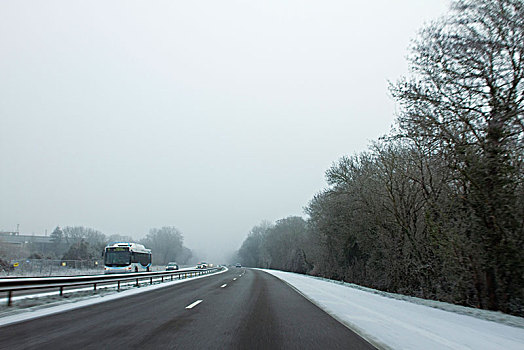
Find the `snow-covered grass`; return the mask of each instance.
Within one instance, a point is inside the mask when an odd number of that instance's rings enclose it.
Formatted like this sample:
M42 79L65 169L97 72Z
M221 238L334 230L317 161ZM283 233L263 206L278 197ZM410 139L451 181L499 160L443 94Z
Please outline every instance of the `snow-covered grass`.
M25 270L17 271L17 270L8 273L4 272L0 272L0 278L27 277L40 277L63 276L91 275L103 274L103 269L86 269L64 268L56 268L51 271L46 271L45 273L41 273L38 269L32 270Z
M25 277L40 277L63 276L67 276L94 275L103 274L104 272L103 268L81 269L72 268L68 267L56 267L52 270L45 270L45 273L38 269L28 270L15 270L8 273L4 271L0 271L0 278ZM165 266L156 265L151 267L151 271L165 271ZM187 267L181 267L180 270L195 268L195 266Z
M286 272L263 269L289 284L307 298L366 339L380 348L391 349L524 349L524 319L500 313L463 307L455 305L386 293L350 284Z

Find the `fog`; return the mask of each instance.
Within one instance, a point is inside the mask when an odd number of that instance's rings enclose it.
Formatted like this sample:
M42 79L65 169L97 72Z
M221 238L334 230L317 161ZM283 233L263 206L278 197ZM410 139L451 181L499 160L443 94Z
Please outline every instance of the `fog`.
M20 233L41 235L57 226L84 225L109 234L119 234L142 238L152 227L175 226L184 234L185 245L196 251L200 258L218 262L237 249L251 228L263 220L273 221L292 215L304 215L303 208L314 195L326 186L323 172L341 156L365 150L368 144L389 130L395 118L395 106L387 91L388 83L407 73L407 47L423 24L446 12L449 0L306 1L3 1L0 5L0 194L0 231L13 231L20 223Z

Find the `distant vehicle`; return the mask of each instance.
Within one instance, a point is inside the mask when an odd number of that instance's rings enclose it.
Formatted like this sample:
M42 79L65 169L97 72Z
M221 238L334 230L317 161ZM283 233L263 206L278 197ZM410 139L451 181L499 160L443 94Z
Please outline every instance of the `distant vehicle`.
M243 266L239 263L236 263L235 267L236 265L236 268L240 268Z
M108 274L113 273L125 273L145 271L150 271L151 265L151 250L146 248L140 244L128 242L114 242L116 243L111 243L104 248L104 273Z
M197 269L204 269L208 267L208 264L205 262L200 262L199 264L198 262Z
M173 270L178 270L179 268L178 264L175 262L169 262L166 267L166 271Z

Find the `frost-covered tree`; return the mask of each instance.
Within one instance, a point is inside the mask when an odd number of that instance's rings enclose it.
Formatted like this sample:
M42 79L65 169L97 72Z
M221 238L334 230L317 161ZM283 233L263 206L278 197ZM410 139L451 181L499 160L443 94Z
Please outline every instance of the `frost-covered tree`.
M523 268L522 254L524 230L523 203L524 107L524 3L520 0L467 0L454 2L449 16L425 28L414 44L410 61L413 75L392 87L393 95L402 107L398 120L398 135L410 139L445 160L455 172L455 183L459 191L456 199L471 215L468 241L479 251L475 258L483 267L477 280L484 295L481 299L491 309L509 310L522 298Z
M191 256L188 251L184 249L183 242L183 235L178 229L172 226L167 226L159 229L155 228L151 229L148 235L141 241L147 248L151 249L152 253L153 264L160 265L164 265L171 261L175 261L182 264L186 262Z

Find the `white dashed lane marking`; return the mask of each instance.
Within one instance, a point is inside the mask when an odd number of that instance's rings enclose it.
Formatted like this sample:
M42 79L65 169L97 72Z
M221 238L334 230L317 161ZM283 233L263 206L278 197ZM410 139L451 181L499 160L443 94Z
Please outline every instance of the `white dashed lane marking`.
M191 309L203 301L204 300L198 300L193 303L187 306L186 305L186 309Z
M224 284L220 287L223 288L227 286L227 284Z

